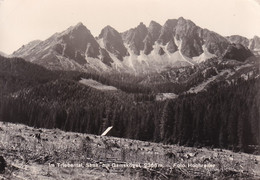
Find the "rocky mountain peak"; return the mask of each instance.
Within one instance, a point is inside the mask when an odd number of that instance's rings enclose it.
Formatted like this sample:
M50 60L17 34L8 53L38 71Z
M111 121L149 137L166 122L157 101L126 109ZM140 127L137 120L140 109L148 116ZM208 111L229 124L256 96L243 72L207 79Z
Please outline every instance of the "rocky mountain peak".
M179 17L177 20L179 25L180 24L189 24L195 26L196 26L195 23L188 19L182 18L184 17Z
M147 29L146 25L141 22L136 28L136 32L138 35L139 36L143 39L144 39L146 34L147 34L148 29Z
M241 44L237 44L233 43L229 45L223 56L224 59L229 59L241 61L245 61L248 58L252 56L254 56L252 52L246 47L245 47Z
M177 19L179 23L180 20L181 21L186 21L182 16Z
M74 27L81 27L81 26L85 27L82 22L78 22Z
M146 26L141 22L136 28L132 29L129 30L123 33L122 34L123 41L127 44L128 44L129 48L135 53L133 54L140 55L140 51L144 49L144 42L143 42L148 32L148 30Z
M153 46L155 42L158 38L159 37L162 26L158 23L154 21L151 21L148 28L148 33L145 38L144 41L144 54L148 55L153 50Z
M149 28L150 28L154 26L162 26L157 22L152 20L149 24Z
M234 35L230 36L226 37L226 38L230 43L241 44L246 47L250 49L256 56L259 56L260 54L260 38L257 36L255 36L251 39L249 39L245 37L238 35Z
M104 27L101 31L101 32L98 37L99 39L102 38L109 36L115 36L119 35L120 36L119 32L118 32L112 27L108 25L109 26Z
M99 54L99 46L95 39L91 33L82 23L79 23L75 26L73 26L66 30L65 32L61 33L60 37L61 41L60 45L63 46L62 54L66 57L73 59L74 59L81 64L86 63L85 59L85 55L89 56L87 57L97 58Z
M232 58L236 59L239 54L237 51L243 51L241 57L246 57L250 55L246 50L239 46L229 46L233 41L238 42L243 45L250 48L255 54L260 52L260 38L256 36L249 41L245 38L240 36L224 37L214 32L200 27L196 25L190 20L181 17L177 19L170 19L165 22L163 26L152 20L148 27L142 22L135 27L128 30L122 33L110 26L104 27L98 37L94 38L90 31L81 22L60 33L56 33L52 36L44 41L37 41L24 46L12 55L22 57L29 61L43 65L48 68L52 69L81 70L91 69L109 71L115 70L122 72L126 71L133 72L152 72L159 69L159 71L167 67L189 66L206 60L215 56L222 57L224 52L226 58ZM226 51L228 46L230 51Z
M251 41L250 45L249 46L250 49L254 51L258 51L259 55L260 53L259 54L260 48L260 37L256 36L255 35Z
M249 45L249 40L245 37L238 35L231 35L233 36L228 36L227 39L232 43L241 44L245 46L246 47L250 46Z
M146 25L142 22L141 21L137 27L138 28L143 27L141 28L146 28Z
M89 28L88 30L86 26L83 26L85 25L81 22L78 23L74 26L69 27L69 28L58 35L62 36L68 34L73 35L77 35L79 33L83 33L81 34L86 33L84 34L90 33L91 35Z
M103 41L104 48L108 51L116 55L116 56L119 60L123 60L123 57L127 55L128 54L127 50L124 45L123 42L122 38L120 34L120 33L110 26L105 26L107 27L103 28L98 38L102 40L100 41Z
M174 38L175 29L177 24L177 20L175 19L170 19L166 21L161 30L159 37L157 41L162 44L165 45L172 39Z
M162 27L160 24L154 21L151 21L148 27L148 31L152 34L160 35L159 34Z
M184 19L183 17L180 17L177 21L176 29L175 32L177 40L179 40L179 38L192 36L198 28L192 21Z

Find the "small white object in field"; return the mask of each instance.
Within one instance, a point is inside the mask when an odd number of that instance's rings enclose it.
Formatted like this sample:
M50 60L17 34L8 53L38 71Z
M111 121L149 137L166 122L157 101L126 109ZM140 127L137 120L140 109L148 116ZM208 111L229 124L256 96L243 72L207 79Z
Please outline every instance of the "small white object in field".
M101 135L102 136L104 136L114 127L112 126L108 127Z

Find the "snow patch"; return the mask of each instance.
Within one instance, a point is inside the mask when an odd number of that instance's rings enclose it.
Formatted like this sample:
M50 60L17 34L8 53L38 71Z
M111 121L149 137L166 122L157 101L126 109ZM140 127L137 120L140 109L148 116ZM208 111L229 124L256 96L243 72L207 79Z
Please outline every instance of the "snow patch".
M109 91L116 91L117 89L116 87L110 86L105 85L98 82L92 79L86 79L82 78L79 82L80 83L85 84L83 85L89 86L96 89L100 90Z
M204 44L202 47L203 51L204 52L200 55L192 58L194 62L195 60L196 63L200 63L203 62L208 59L215 57L217 56L213 54L212 54L209 52L208 51L206 47L205 46Z
M118 68L120 63L124 64L119 67L124 67L131 70L135 73L143 73L156 72L160 72L164 70L168 67L178 67L190 65L194 64L190 62L193 60L189 58L182 55L180 51L176 51L175 53L170 53L167 49L167 44L163 46L163 45L159 44L156 42L153 46L153 51L149 54L148 55L144 54L144 51L140 51L140 55L138 56L131 50L127 44L125 44L126 47L130 55L126 57L124 57L123 61L118 61L115 63ZM159 55L158 53L161 48L165 51L165 55Z
M103 38L99 39L97 41L100 46L100 47L105 49L105 47L104 43Z

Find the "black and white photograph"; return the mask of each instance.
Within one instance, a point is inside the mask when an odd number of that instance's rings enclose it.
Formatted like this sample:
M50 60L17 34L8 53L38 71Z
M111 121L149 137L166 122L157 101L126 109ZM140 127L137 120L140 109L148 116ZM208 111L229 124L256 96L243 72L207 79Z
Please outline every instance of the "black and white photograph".
M260 179L260 0L32 0L0 0L0 180L157 180L230 179L251 180Z

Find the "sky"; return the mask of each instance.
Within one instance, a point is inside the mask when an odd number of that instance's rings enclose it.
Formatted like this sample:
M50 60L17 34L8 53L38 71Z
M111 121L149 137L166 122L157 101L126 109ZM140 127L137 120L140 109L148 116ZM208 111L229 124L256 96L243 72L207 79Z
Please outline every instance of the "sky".
M234 35L236 34L251 38L255 35L260 36L260 0L0 0L0 51L9 54L31 41L36 39L45 40L53 34L64 30L71 26L81 22L89 29L94 36L98 36L101 31L106 25L110 25L120 32L122 32L135 27L141 22L148 26L151 20L153 20L163 25L167 19L176 19L182 16L186 19L189 19L199 26L216 32L224 36Z

